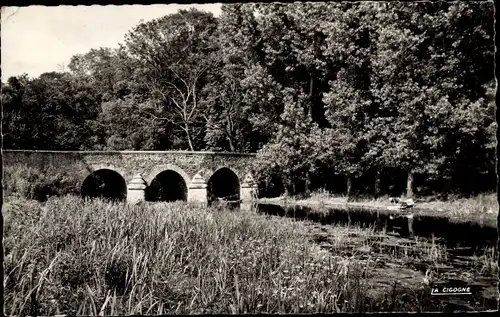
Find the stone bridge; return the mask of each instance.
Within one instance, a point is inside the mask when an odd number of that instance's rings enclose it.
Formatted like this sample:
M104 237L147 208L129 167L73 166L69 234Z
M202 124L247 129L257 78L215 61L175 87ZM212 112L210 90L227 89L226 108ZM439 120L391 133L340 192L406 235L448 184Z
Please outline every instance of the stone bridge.
M256 154L250 154L219 152L157 151L46 151L2 150L4 171L16 168L16 164L65 175L74 179L78 191L84 196L102 196L110 198L125 199L129 202L134 203L142 200L157 201L167 201L182 200L192 203L198 203L207 204L219 197L231 200L239 200L248 201L257 196L257 188L252 175L251 164Z

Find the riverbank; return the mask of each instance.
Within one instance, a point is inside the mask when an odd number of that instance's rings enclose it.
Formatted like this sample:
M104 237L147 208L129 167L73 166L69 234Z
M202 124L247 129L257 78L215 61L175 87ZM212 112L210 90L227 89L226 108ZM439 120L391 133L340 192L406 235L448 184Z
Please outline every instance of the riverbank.
M179 203L149 203L133 205L67 196L50 199L44 203L7 196L4 206L6 312L10 315L62 315L181 314L295 313L377 312L481 311L496 308L496 296L497 256L494 248L479 250L455 263L449 248L433 239L406 240L369 228L358 226L325 226L309 221L296 221L290 218L269 216L253 212L234 212L226 208L205 208ZM460 303L447 303L431 294L431 284L453 278L479 287L474 298L460 298Z
M410 214L424 216L445 217L456 222L472 222L495 226L499 208L496 193L484 194L469 198L451 198L447 201L433 200L430 198L422 198L414 199L415 203L413 207L407 209L391 210L396 205L390 202L388 195L377 199L358 199L348 202L347 197L343 196L334 196L328 193L321 192L319 193L313 193L309 198L301 198L282 196L274 198L263 198L259 199L259 203L269 203L283 205L297 205L309 207L354 208L366 208L371 210L376 209L392 214L398 215L399 214L403 215Z

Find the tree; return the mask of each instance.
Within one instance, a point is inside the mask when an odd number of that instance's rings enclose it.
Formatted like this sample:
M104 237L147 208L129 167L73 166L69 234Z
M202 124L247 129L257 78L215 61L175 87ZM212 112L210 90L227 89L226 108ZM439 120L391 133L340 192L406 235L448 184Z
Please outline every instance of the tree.
M248 118L250 114L248 108L244 102L245 95L238 77L232 75L230 71L226 69L221 69L220 76L212 82L206 85L205 88L207 97L203 108L208 110L202 115L206 121L206 127L205 142L213 149L227 149L228 145L230 152L244 152L246 143L245 136L251 128Z
M337 70L334 77L330 82L330 91L324 94L323 101L326 105L326 116L330 124L331 148L333 148L331 161L336 161L336 171L347 178L347 196L351 198L352 182L353 178L358 177L372 169L377 169L377 152L370 159L368 144L371 132L370 125L376 116L375 106L373 102L370 79L371 67L370 55L372 48L373 34L376 27L376 21L374 21L375 8L373 3L360 3L352 5L340 7L342 14L337 14L338 18L326 24L324 29L328 36L323 50L323 54L334 61L337 66Z
M471 146L484 119L484 103L481 98L485 92L484 85L492 79L492 72L485 72L487 65L492 65L492 27L487 4L416 3L409 5L394 4L390 6L382 6L378 14L380 25L376 47L372 60L374 70L372 84L376 104L392 118L391 136L383 150L386 164L395 164L408 172L408 196L412 195L412 182L414 173L422 173L428 175L450 176L464 148L469 153L473 153ZM375 130L381 131L388 128L379 125ZM478 77L481 72L486 76ZM472 21L484 21L479 24ZM474 35L469 34L473 29Z
M176 126L185 134L186 142L191 150L199 149L201 145L195 145L193 139L202 140L203 126L201 118L200 98L199 94L205 84L204 78L213 67L216 60L213 53L217 50L213 45L212 36L216 29L217 21L211 14L192 9L188 11L182 10L175 14L166 16L146 23L142 23L126 35L126 45L128 50L138 66L134 79L142 85L149 94L150 102L158 108L163 115L159 116L149 113L154 118L160 118Z
M130 79L131 79L133 72L136 67L127 52L125 46L121 45L116 49L106 48L92 49L88 52L84 54L77 54L72 57L68 66L72 74L81 81L85 81L96 89L96 90L101 101L109 101L118 98L122 98L133 92L133 84Z
M245 122L240 123L241 130L246 132L243 136L243 147L245 151L254 152L261 148L271 139L278 128L277 124L283 111L282 94L282 86L277 83L262 64L261 59L263 55L261 35L255 15L255 6L251 4L223 4L222 13L219 19L218 38L222 63L220 86L222 91L235 87L236 90L232 90L233 99L238 100L240 112L239 118L246 116ZM218 125L224 126L224 123Z
M10 122L5 122L6 132L10 137L5 145L24 149L42 149L75 150L90 146L87 142L92 132L89 125L89 121L95 119L98 111L95 91L90 86L75 80L69 73L43 73L37 79L27 79L27 77L16 78L9 80L13 93L3 110L10 115L6 116Z
M31 128L35 122L31 121L33 118L26 113L26 109L24 109L22 101L25 89L29 82L29 77L25 74L23 75L9 78L6 84L2 83L1 95L2 113L3 113L2 122L3 145L5 148L18 149L23 149L32 134Z
M164 124L163 120L151 120L142 113L137 111L138 106L145 109L152 107L146 103L140 104L140 101L131 96L124 99L118 99L102 103L102 110L96 123L95 131L101 130L103 137L99 143L109 150L152 150L172 147L176 142L176 138L167 138L172 127Z
M441 191L457 189L475 192L467 183L487 183L478 180L494 176L495 137L493 55L493 4L489 2L350 3L224 4L219 19L206 12L186 10L138 25L127 34L125 43L117 49L101 48L73 56L69 65L70 73L50 73L31 79L21 75L2 84L3 125L5 146L15 148L85 149L178 149L259 152L257 163L262 178L275 183L279 175L290 193L306 191L326 172L347 177L350 198L353 181L375 176L376 194L380 193L382 175L402 173L407 179L407 196L413 195L414 182L428 183L444 179L449 186Z
M413 195L413 174L448 176L459 161L475 161L471 159L459 158L459 153L473 153L471 145L480 135L476 133L484 123L486 108L481 98L485 91L483 85L491 80L491 74L481 77L476 76L485 70L486 65L492 65L491 52L491 17L487 17L487 6L440 3L414 3L410 4L390 3L362 3L351 5L339 20L331 23L328 45L324 54L338 60L340 67L335 79L331 81L331 91L324 96L330 122L336 132L352 136L345 144L349 154L356 154L351 160L359 163L358 174L388 168L404 170L408 175L407 196ZM480 21L480 17L486 22L473 28L473 19ZM472 29L476 32L473 37L467 36ZM477 78L473 82L467 78ZM474 64L466 61L475 60Z
M259 15L257 19L262 53L260 59L261 63L280 85L298 90L304 91L308 97L308 103L306 107L314 121L323 127L328 125L324 113L324 106L322 102L322 94L328 90L328 81L332 79L331 75L336 66L331 59L325 57L321 48L328 44L325 26L329 21L335 21L339 16L341 4L327 3L289 3L257 4L256 9Z
M257 161L255 165L255 169L261 180L274 176L267 174L272 171L279 171L288 194L294 194L305 191L307 193L309 189L310 174L314 172L317 163L316 156L318 154L317 145L314 141L320 132L317 124L313 123L311 117L306 111L304 105L307 99L307 95L303 93L298 93L289 88L284 91L285 97L285 110L281 116L281 121L278 132L275 139L264 147L258 154Z

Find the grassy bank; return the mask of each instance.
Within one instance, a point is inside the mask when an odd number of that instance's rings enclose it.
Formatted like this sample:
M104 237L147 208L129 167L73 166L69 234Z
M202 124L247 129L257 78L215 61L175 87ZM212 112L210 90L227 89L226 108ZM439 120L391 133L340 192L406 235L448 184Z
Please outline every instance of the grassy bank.
M430 297L430 286L423 285L420 279L412 278L415 284L391 288L390 294L371 282L374 271L386 283L391 283L387 277L387 265L375 260L359 249L373 248L375 231L357 228L329 228L333 231L329 239L333 248L329 251L313 240L312 224L247 212L230 211L223 208L199 208L177 203L168 204L162 203L132 206L96 200L86 201L76 197L51 198L45 203L7 198L4 205L5 229L5 313L9 315L38 315L73 314L77 315L239 313L288 313L390 311L443 311L443 304ZM436 246L432 246L417 255L427 260L441 261L443 252ZM344 249L348 245L359 250L353 253ZM353 234L361 237L357 246ZM404 259L411 259L404 250ZM386 261L394 261L393 257L389 256Z
M469 198L450 197L447 201L441 201L428 197L413 199L416 203L414 207L410 209L403 210L403 212L411 212L417 215L425 215L451 218L457 221L473 221L486 220L487 222L495 224L499 209L496 192L488 194L481 194L477 196ZM292 204L315 207L321 206L342 207L355 207L376 208L386 210L392 205L389 200L388 196L376 198L358 198L353 201L348 201L347 196L336 196L324 191L312 193L309 197L305 198L299 197L291 197L283 196L275 198L266 198L260 199L261 202L276 203L285 205ZM390 211L393 213L399 211Z
M4 207L5 221L5 311L8 315L65 314L88 315L191 313L294 312L308 312L361 311L374 308L375 303L364 297L363 273L367 269L354 261L335 262L315 245L306 241L304 227L294 221L283 219L270 219L250 213L237 213L221 210L189 207L181 204L161 204L141 206L130 206L99 201L83 201L75 196L48 200L45 204L29 201L7 199Z

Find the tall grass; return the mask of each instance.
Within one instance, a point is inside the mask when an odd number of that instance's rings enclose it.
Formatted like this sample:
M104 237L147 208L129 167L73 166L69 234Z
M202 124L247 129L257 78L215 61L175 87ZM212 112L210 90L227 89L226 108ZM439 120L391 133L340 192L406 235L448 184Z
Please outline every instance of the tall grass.
M334 261L332 256L307 240L304 227L290 219L271 219L251 213L240 213L193 207L177 203L132 206L67 196L49 199L46 204L10 198L4 207L5 219L5 312L9 315L52 315L57 314L102 315L129 314L283 312L289 313L359 311L372 309L377 301L366 298L363 274L368 268L355 261Z
M498 251L497 247L487 247L483 255L474 255L474 264L478 273L482 274L490 272L494 272L494 273L498 272Z
M496 193L491 193L487 194L480 194L476 196L467 198L461 197L449 197L447 201L432 201L420 203L423 208L431 208L435 210L445 212L445 213L455 217L464 217L472 215L477 215L490 214L496 216L498 213L499 207Z

